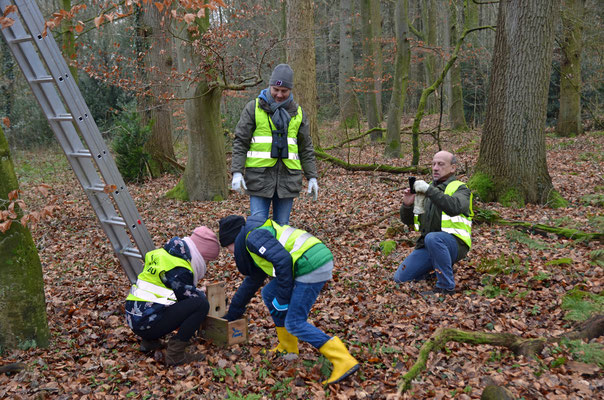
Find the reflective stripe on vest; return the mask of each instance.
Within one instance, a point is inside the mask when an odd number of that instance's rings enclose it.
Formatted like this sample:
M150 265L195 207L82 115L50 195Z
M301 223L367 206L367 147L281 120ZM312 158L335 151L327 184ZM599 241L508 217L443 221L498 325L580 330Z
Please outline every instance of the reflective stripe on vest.
M275 232L275 237L280 243L290 254L292 258L292 268L294 267L298 259L309 249L316 244L321 243L320 240L304 230L294 228L287 225L282 226L269 219L261 226L255 229L266 229L270 231L271 227ZM257 265L266 273L270 276L274 277L276 276L273 264L260 256L252 252L248 249L249 253Z
M441 217L441 231L449 233L459 238L471 249L471 231L473 211L472 203L473 201L473 194L471 194L469 204L469 216L461 215L451 217L443 211ZM464 184L463 182L457 180L449 183L445 189L445 194L451 196L455 193L460 186ZM416 213L414 216L414 227L417 232L420 228L419 217Z
M272 140L272 132L275 128L274 124L267 113L260 107L258 98L256 99L255 116L256 129L253 133L246 159L245 167L271 167L275 165L278 159L271 157ZM302 110L300 105L297 110L297 114L290 120L287 133L288 153L288 158L283 160L286 167L292 169L301 170L301 164L299 156L297 139L299 128L302 122Z
M142 272L138 275L136 283L132 285L130 292L126 300L140 301L144 301L168 305L174 304L177 300L173 291L165 286L161 280L160 275L162 272L166 272L176 267L182 267L188 269L193 273L193 268L189 262L181 258L170 255L165 249L161 248L146 253L145 258L145 265Z

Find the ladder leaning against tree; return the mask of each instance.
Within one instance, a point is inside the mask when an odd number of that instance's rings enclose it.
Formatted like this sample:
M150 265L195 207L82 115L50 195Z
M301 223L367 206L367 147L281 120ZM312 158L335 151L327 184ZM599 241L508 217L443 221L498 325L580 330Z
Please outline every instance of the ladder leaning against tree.
M51 33L45 29L45 21L35 0L0 0L0 5L4 13L10 5L16 6L18 13L13 11L5 16L15 21L12 25L1 30L3 36L29 84L72 168L95 212L101 226L109 239L121 265L131 282L135 281L138 274L142 269L144 255L155 248L152 239L142 220L112 157L88 108Z

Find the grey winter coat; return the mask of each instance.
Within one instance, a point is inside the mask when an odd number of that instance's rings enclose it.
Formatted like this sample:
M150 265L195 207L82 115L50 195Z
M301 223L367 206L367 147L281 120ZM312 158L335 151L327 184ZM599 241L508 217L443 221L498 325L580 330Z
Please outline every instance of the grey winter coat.
M261 197L272 198L276 192L279 198L288 198L297 197L302 188L303 175L308 179L317 178L317 172L313 146L310 135L309 123L303 112L303 119L298 132L297 141L302 170L289 170L280 159L273 167L263 168L244 168L253 133L256 129L255 116L255 99L245 105L235 130L235 137L233 145L231 173L239 172L244 174L248 194ZM292 117L296 115L298 106L293 100L287 110ZM260 98L260 107L272 117L270 109L264 100Z
M427 190L424 205L425 213L420 216L420 229L421 235L416 244L416 248L420 248L424 247L424 238L428 233L441 231L441 219L443 211L450 216L456 216L461 214L468 215L469 211L471 190L465 185L460 186L455 193L451 196L444 194L446 186L451 182L458 179L454 176L450 176L446 181L436 184L432 183ZM414 221L413 206L406 206L403 204L400 210L401 221L413 229ZM469 250L468 246L460 239L454 236L458 243L458 256L456 261L463 259L467 254Z

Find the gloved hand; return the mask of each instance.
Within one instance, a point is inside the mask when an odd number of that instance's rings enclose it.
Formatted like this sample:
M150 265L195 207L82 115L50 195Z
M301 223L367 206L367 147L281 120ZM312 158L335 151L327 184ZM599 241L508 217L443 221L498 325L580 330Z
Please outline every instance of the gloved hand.
M244 189L247 190L247 188L242 174L238 172L234 172L236 173L233 173L232 184L232 189L241 193L241 194L245 194Z
M416 181L414 184L414 189L416 192L417 193L424 193L428 190L429 186L430 185L423 180L416 180Z
M419 215L424 213L425 211L424 206L425 194L421 193L416 193L415 196L413 213Z
M280 304L276 297L272 300L272 301L269 306L270 313L273 317L278 318L280 318L284 319L287 313L288 308L288 304Z
M312 192L313 194L313 200L316 201L318 197L318 188L317 179L315 178L311 178L308 183L308 192L309 196Z

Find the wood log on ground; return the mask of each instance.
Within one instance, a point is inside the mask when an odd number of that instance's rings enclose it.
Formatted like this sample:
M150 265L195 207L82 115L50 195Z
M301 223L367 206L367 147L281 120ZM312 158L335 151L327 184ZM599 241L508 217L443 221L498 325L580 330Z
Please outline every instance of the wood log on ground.
M576 328L574 332L568 333L554 338L546 338L542 337L526 339L513 334L507 333L474 332L451 328L440 328L424 343L420 349L418 358L414 364L398 383L398 395L410 389L412 380L416 378L426 367L429 354L440 350L450 341L471 344L487 344L509 348L516 355L531 357L541 352L547 342L557 341L563 338L575 337L590 340L604 334L604 315L600 314L594 316Z

